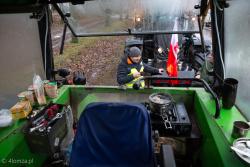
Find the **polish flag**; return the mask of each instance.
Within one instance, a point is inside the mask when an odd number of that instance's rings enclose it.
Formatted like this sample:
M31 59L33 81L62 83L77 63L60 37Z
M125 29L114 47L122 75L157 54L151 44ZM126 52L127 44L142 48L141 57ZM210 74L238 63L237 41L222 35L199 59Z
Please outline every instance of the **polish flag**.
M168 61L166 63L166 70L169 77L177 77L178 73L177 68L177 53L179 52L178 39L178 34L172 34L170 47L168 55ZM178 30L177 28L178 24L177 26L177 20L176 18L174 26L173 31L177 31ZM179 82L175 81L170 82L173 84L177 84Z

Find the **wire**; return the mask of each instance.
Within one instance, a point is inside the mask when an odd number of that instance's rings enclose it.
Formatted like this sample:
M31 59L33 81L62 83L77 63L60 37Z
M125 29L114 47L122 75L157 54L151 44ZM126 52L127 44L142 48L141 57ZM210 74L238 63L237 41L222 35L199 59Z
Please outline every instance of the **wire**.
M222 78L223 80L225 76L225 69L224 62L222 58L222 56L221 43L220 39L218 27L217 16L217 12L216 7L214 7L215 19L215 25L217 38L218 42L219 50L220 57L219 55L221 61L223 73ZM214 2L214 6L216 1L216 0L212 1Z
M45 78L48 78L46 77L47 75L47 43L48 29L48 16L47 9L45 6L45 14L46 18L45 16L46 22L46 29L45 36L44 51L44 59L45 73Z
M206 70L210 73L214 71L212 67L212 69L208 69L208 65L207 64L208 62L207 57L209 54L210 53L206 54L205 55L205 66Z

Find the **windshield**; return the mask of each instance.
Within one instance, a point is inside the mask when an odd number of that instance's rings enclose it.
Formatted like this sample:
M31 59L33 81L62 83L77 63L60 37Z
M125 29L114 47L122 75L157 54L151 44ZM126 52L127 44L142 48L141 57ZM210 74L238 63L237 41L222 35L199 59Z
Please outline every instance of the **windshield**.
M119 0L100 0L96 1L87 1L82 5L62 4L54 5L56 10L52 10L52 37L54 56L54 69L67 68L72 71L83 71L87 79L87 85L124 85L118 75L119 70L118 65L123 62L128 53L128 49L135 46L140 49L142 62L156 69L149 74L156 75L160 69L165 70L163 75L167 75L167 64L172 40L175 46L177 59L174 67L178 73L178 77L182 77L186 76L190 78L199 77L203 77L204 75L200 73L204 63L204 50L206 50L206 55L211 55L211 42L204 42L204 47L202 43L202 36L198 30L198 20L199 10L193 9L199 0L186 1L180 0L140 0L135 1L129 0L125 1ZM206 34L203 30L205 40L211 40L211 29L206 26ZM64 24L60 17L63 13L67 16ZM143 73L139 75L149 75Z
M198 0L190 0L186 1L180 0L111 0L98 0L96 1L86 1L83 5L60 4L60 8L65 13L63 14L70 13L70 17L67 18L70 24L77 35L78 36L83 36L89 34L100 34L98 35L114 33L125 34L156 33L160 33L176 31L198 31L198 25L196 16L198 15L199 10L195 10L194 7L198 2ZM173 30L175 22L178 24L177 28Z

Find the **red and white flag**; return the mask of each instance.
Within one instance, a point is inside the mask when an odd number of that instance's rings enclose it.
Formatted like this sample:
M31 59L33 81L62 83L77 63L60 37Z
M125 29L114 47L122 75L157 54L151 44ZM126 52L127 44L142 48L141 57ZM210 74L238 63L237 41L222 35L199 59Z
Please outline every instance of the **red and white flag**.
M168 55L168 61L166 63L166 70L169 77L176 77L178 76L177 63L177 55L179 51L178 40L178 34L172 34L171 40L170 47ZM174 26L173 31L177 31L178 30L177 26L178 26L177 20L176 18ZM178 81L171 81L170 83L174 84L178 84Z

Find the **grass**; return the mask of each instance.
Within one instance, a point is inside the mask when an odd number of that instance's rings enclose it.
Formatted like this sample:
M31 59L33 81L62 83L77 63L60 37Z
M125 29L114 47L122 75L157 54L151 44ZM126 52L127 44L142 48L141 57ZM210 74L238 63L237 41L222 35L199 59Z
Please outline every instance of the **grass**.
M81 54L80 52L82 48L84 48L92 45L98 40L95 36L95 38L89 37L85 37L87 38L80 38L78 43L70 43L65 45L64 47L64 51L62 55L57 54L54 58L54 63L56 67L62 67L66 64L64 63L69 63L73 61L79 61L77 60Z

